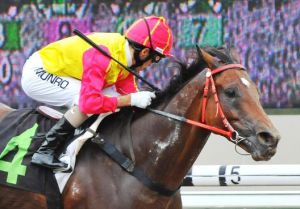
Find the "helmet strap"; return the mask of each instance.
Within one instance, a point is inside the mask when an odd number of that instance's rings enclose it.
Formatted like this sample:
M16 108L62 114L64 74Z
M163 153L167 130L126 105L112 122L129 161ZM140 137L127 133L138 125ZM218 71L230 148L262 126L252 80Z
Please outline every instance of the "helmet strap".
M139 53L142 51L138 49L134 49L134 56L135 64L134 64L130 67L135 68L136 68L143 65L144 63L140 58Z
M134 54L135 64L132 65L131 68L136 68L142 66L146 61L147 63L147 61L152 59L152 56L150 52L149 54L146 58L142 60L143 59L140 59L139 53L140 53L142 49L134 49Z

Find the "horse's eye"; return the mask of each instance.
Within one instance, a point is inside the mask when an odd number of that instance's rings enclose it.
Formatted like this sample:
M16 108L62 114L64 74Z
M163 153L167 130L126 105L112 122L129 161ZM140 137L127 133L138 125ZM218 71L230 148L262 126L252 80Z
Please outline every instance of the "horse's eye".
M229 88L224 91L226 96L230 98L234 98L238 96L238 92L236 91L239 91L235 88Z

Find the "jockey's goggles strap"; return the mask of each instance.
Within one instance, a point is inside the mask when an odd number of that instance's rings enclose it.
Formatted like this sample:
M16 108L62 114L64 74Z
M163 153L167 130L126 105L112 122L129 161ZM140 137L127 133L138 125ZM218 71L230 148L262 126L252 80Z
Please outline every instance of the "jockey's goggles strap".
M135 48L134 49L134 54L135 64L134 64L129 68L134 69L143 65L144 63L145 62L141 60L139 54L141 51L141 49Z
M147 29L149 40L151 48L150 48L152 51L150 57L153 63L157 63L162 59L160 58L164 58L164 56L165 55L161 54L154 49L152 39L150 28L148 23L146 19L147 18L143 18L143 19L145 22ZM159 57L159 59L156 58Z
M142 77L136 72L132 70L128 67L123 64L116 59L111 56L102 49L95 43L85 35L81 32L78 30L76 29L72 32L76 35L77 35L93 47L107 57L115 61L116 62L125 69L132 74L145 83L155 91L161 91L161 90L152 84Z
M149 39L150 45L152 50L155 51L153 46L152 41L150 30L149 24L148 23L146 19L144 17L143 19L145 22L147 29Z

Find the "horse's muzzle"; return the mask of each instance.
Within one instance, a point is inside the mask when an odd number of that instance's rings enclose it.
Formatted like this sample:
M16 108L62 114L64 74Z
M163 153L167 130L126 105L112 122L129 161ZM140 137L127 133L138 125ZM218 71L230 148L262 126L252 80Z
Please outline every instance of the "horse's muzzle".
M253 149L251 154L253 159L257 161L265 161L269 160L275 155L278 143L280 139L280 136L277 131L271 132L273 133L264 131L257 134L256 135L256 139L254 143L252 142L255 148Z

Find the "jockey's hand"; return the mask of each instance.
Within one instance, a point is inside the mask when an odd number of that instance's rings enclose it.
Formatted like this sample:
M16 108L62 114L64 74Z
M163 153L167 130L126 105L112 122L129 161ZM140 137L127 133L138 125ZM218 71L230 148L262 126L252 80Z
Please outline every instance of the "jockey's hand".
M140 108L144 108L144 109L151 104L153 98L154 99L156 97L155 93L148 91L139 91L141 92L132 93L131 96L131 106L135 106Z

